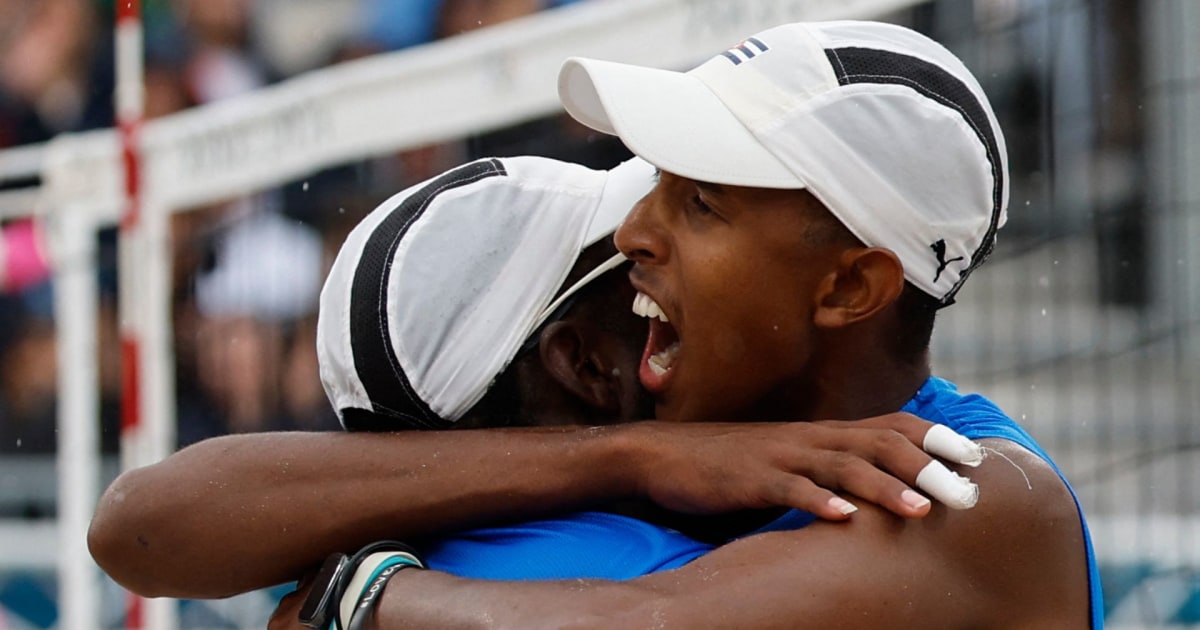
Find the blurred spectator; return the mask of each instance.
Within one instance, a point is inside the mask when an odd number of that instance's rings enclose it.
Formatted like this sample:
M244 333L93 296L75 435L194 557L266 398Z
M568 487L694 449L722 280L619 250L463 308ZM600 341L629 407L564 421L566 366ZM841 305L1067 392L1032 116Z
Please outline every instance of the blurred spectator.
M89 0L0 0L0 148L44 141L58 133L112 125L112 100L111 39L105 34L95 8ZM5 333L0 341L0 451L28 453L52 452L56 444L56 348L49 274L35 221L26 218L5 224L0 235L0 287ZM115 416L110 405L103 405L105 447L115 449Z
M86 0L0 0L0 87L0 147L39 142L59 132L109 126L112 122L111 40L103 36L93 5Z
M255 49L274 76L290 76L325 65L338 56L336 51L348 42L356 39L356 33L363 31L364 13L371 2L364 0L256 0L253 4L251 34ZM375 52L390 49L385 45L371 44L370 51ZM426 4L425 0L419 0L419 4Z
M17 316L15 323L15 335L0 361L0 453L48 453L54 451L56 443L55 423L56 363L54 327L48 319L29 316Z
M617 138L590 130L564 114L536 120L468 138L466 146L465 160L496 156L538 155L581 164L598 169L611 168L632 155ZM447 37L525 16L543 9L571 3L576 0L443 0L442 9L439 19L439 36Z
M487 26L497 24L534 13L542 9L543 0L442 0L442 5L438 20L438 37L449 37Z
M208 253L195 279L196 341L194 350L201 391L226 420L228 431L238 432L293 428L298 422L289 410L311 411L311 399L324 397L315 370L315 356L295 349L296 340L309 336L306 342L316 346L305 320L314 316L324 270L324 248L319 234L307 225L283 217L273 209L245 202L230 207L223 222L208 235ZM311 360L311 378L306 378L306 367L290 365L291 360Z
M248 37L250 30L250 0L176 0L179 21L189 39L192 46L185 70L186 83L194 100L198 103L213 102L252 91L266 83L266 71L252 53Z
M196 281L196 298L200 313L206 317L247 316L267 322L290 322L314 312L321 284L322 253L319 235L305 225L283 218L275 211L244 203L237 206L228 223L217 227L212 237L212 259Z
M45 281L49 278L49 269L37 224L31 219L23 219L4 226L0 232L0 293L18 292Z
M362 0L359 39L362 43L380 50L396 50L429 42L435 38L437 27L437 17L441 7L442 0Z

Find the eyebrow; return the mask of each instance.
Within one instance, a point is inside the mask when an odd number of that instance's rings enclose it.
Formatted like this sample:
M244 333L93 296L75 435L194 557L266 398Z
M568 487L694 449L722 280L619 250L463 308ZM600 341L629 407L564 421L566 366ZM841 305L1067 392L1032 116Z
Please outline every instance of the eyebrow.
M726 192L727 188L726 186L719 184L695 180L690 180L702 191L712 195L720 195ZM659 167L655 167L653 175L654 181L659 181L661 177L662 171Z

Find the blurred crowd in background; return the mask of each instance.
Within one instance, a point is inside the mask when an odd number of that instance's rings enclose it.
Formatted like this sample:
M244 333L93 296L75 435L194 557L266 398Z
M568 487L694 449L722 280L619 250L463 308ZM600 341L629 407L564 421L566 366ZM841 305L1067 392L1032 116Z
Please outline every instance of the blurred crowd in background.
M172 219L174 331L180 446L211 436L234 432L292 429L333 429L338 425L318 380L314 342L317 298L325 272L348 230L378 203L402 189L467 160L490 155L540 154L606 168L627 156L620 144L589 132L560 116L503 130L326 171L271 192L178 214ZM145 111L148 119L243 94L316 68L413 46L566 4L572 0L143 0L145 39ZM46 141L58 133L113 127L113 0L0 0L0 149ZM5 220L0 241L0 453L47 454L55 449L56 351L51 279L36 219ZM119 445L120 363L116 301L116 229L101 233L101 285L100 358L103 449L114 453ZM31 184L0 181L0 188Z

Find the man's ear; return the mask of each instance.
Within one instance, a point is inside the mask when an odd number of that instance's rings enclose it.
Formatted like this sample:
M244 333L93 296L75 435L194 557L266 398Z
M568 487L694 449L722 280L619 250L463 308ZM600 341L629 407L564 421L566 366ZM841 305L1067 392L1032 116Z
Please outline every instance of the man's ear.
M618 414L621 409L620 383L613 373L616 363L606 350L608 346L601 341L602 333L593 325L582 320L568 319L554 322L545 327L539 341L540 356L547 373L565 389L586 404L598 409Z
M818 287L816 309L813 323L822 328L837 328L870 319L894 303L902 291L905 281L901 262L892 250L880 248L854 248L845 251L841 254L834 270L825 276Z

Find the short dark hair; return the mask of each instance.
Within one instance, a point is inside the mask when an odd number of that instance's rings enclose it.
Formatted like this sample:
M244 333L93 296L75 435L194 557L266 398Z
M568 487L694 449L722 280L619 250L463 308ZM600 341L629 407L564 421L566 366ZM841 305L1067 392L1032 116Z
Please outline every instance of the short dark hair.
M889 349L894 357L907 363L916 364L924 362L930 343L937 312L942 306L939 300L906 281L903 289L894 304L895 316L894 334Z
M522 413L522 400L518 365L520 358L510 363L495 379L481 400L468 411L453 427L465 429L506 427L507 426L521 426L525 424Z

